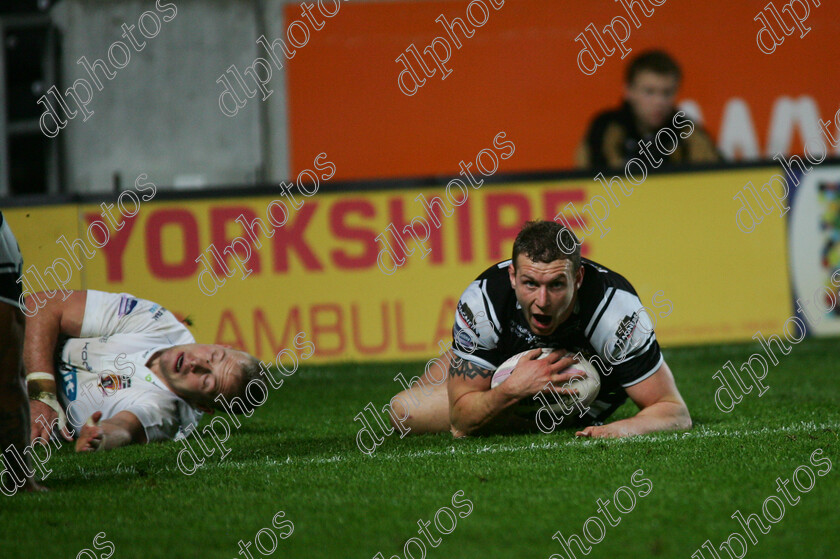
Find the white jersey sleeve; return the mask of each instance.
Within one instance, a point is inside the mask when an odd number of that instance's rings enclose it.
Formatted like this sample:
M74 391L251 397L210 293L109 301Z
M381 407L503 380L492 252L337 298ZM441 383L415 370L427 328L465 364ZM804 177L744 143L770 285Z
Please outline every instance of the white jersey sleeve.
M495 370L499 361L498 346L501 328L495 310L486 293L486 280L476 280L469 285L462 295L457 306L453 330L453 353L485 369Z
M620 381L622 387L628 387L641 381L653 374L664 361L658 346L650 314L635 294L611 287L602 301L602 307L598 308L586 330L590 342L596 352L611 368Z
M110 293L94 290L88 290L85 311L81 329L80 337L85 338L131 333L136 334L152 331L159 333L166 330L184 330L183 326L169 313L159 305L150 301L138 298L126 293Z
M114 403L119 409L133 413L143 425L148 442L173 439L182 431L184 426L197 422L196 416L200 417L181 399L173 395L147 391L132 392L131 390L126 390L122 394L118 393L113 396L122 396L121 400Z
M196 425L201 417L201 413L173 394L143 382L139 379L134 379L126 389L117 390L106 395L97 389L95 376L85 372L75 371L77 381L82 387L82 392L87 392L69 403L67 407L68 420L76 433L80 430L85 421L96 411L101 411L104 419L108 419L123 411L127 411L135 415L143 426L148 442L177 438L190 425Z

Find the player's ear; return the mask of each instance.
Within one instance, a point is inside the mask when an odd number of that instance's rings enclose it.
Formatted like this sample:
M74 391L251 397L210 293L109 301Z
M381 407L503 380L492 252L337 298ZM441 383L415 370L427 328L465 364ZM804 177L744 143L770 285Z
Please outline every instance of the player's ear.
M509 276L512 288L514 288L515 290L516 284L516 279L515 281L516 273L515 268L513 262L512 260L508 267Z
M578 269L576 273L576 277L575 281L576 285L576 289L580 289L583 280L584 274L584 268L581 264Z

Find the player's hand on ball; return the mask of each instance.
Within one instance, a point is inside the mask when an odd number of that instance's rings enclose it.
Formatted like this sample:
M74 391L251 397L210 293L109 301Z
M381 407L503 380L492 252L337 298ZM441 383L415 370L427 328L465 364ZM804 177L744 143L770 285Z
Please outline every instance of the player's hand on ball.
M79 437L76 442L76 452L86 452L99 450L104 443L104 430L97 424L101 418L102 413L99 410L92 415L81 429Z
M586 378L586 375L584 371L576 369L570 372L561 372L552 374L551 381L554 387L553 392L561 394L574 395L578 395L578 390L574 388L569 388L569 383L573 380ZM559 354L558 361L564 363L562 371L566 369L573 364L578 363L578 359L573 355L565 353L558 349L545 358L550 360L554 354Z
M31 427L30 442L34 442L38 438L42 438L45 443L49 442L51 436L51 432L48 426L52 425L58 417L57 412L51 407L42 401L29 399L30 413L30 421ZM72 437L66 427L59 431L65 440L72 441Z
M529 352L520 359L510 376L500 387L504 385L506 392L519 398L530 397L546 389L546 385L550 383L554 385L556 392L573 394L576 392L567 388L562 388L562 384L580 375L576 373L559 374L575 362L572 356L566 356L565 350L557 350L550 353L541 359L542 349L536 349Z

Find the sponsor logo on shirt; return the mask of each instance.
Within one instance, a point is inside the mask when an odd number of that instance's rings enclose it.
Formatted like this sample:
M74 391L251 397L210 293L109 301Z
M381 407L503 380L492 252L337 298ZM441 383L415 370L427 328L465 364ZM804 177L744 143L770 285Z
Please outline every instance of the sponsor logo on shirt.
M155 303L148 311L153 314L152 320L156 320L160 319L163 315L165 313L166 309Z
M118 375L111 373L100 373L98 385L103 395L108 396L113 394L118 390L131 387L131 377L127 375Z
M86 369L90 371L92 368L88 360L88 351L89 342L86 342L83 347L81 351L81 356L82 362Z
M480 337L480 334L476 330L476 322L475 317L472 311L466 303L462 301L460 301L457 308L458 312L463 320L476 335Z
M126 295L122 295L119 307L118 317L122 317L127 315L131 313L137 305L138 301L136 298Z
M77 382L76 367L72 366L66 367L62 366L60 370L64 392L69 401L75 401L77 394Z
M525 339L528 344L535 344L539 342L540 338L535 334L528 329L523 326L515 321L516 320L511 319L510 324L512 332L518 337Z
M477 346L470 332L456 325L454 336L454 345L456 348L469 353L472 353L476 350Z
M616 333L616 341L610 352L613 359L620 359L626 356L627 352L629 351L628 344L637 325L639 320L639 312L632 315L628 315L623 318L619 324Z

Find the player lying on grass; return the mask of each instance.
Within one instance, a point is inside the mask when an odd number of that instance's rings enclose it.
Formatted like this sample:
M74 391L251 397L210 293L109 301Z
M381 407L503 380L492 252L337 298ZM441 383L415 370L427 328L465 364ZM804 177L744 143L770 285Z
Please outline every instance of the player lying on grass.
M577 436L620 437L659 431L690 429L690 414L677 389L671 371L662 356L649 319L632 285L622 276L580 256L580 246L572 232L553 221L527 222L514 241L512 259L490 267L466 288L458 303L453 331L453 356L434 362L421 379L426 386L401 392L393 402L392 424L397 427L397 418L414 433L451 431L455 436L533 427L533 419L526 420L514 412L517 402L543 391L550 381L552 392L573 393L562 385L573 379L573 373L560 373L574 362L566 351L599 357L608 370L602 371L601 390L578 427ZM523 351L543 347L559 348L545 359L537 359L541 352L536 350L522 359L506 381L491 390L492 372L508 358ZM629 396L641 410L632 418L602 424ZM446 372L441 370L440 361L448 370L447 382L439 382ZM576 415L565 418L566 427ZM562 251L559 244L574 251Z
M24 333L24 317L18 306L21 289L17 281L22 270L23 262L17 242L0 211L0 457L0 471L6 468L6 474L0 474L0 491L5 495L13 495L20 487L27 491L43 490L27 472L28 464L21 464L18 459L29 460L28 455L24 452L28 442L29 418L29 408L25 388L21 356Z
M226 400L238 396L247 403L242 393L248 381L259 375L259 361L251 355L219 345L197 344L189 331L173 314L157 304L128 295L89 290L72 292L65 301L58 293L51 299L42 293L27 298L28 307L33 297L47 298L46 305L26 320L24 360L31 399L31 438L48 438L52 429L66 421L77 435L76 451L110 449L130 444L180 438L189 434L205 412L223 409L215 399L222 394ZM58 372L53 361L56 348L60 350ZM52 404L58 387L62 407ZM62 429L62 434L69 440L69 433ZM70 337L61 345L60 337Z

